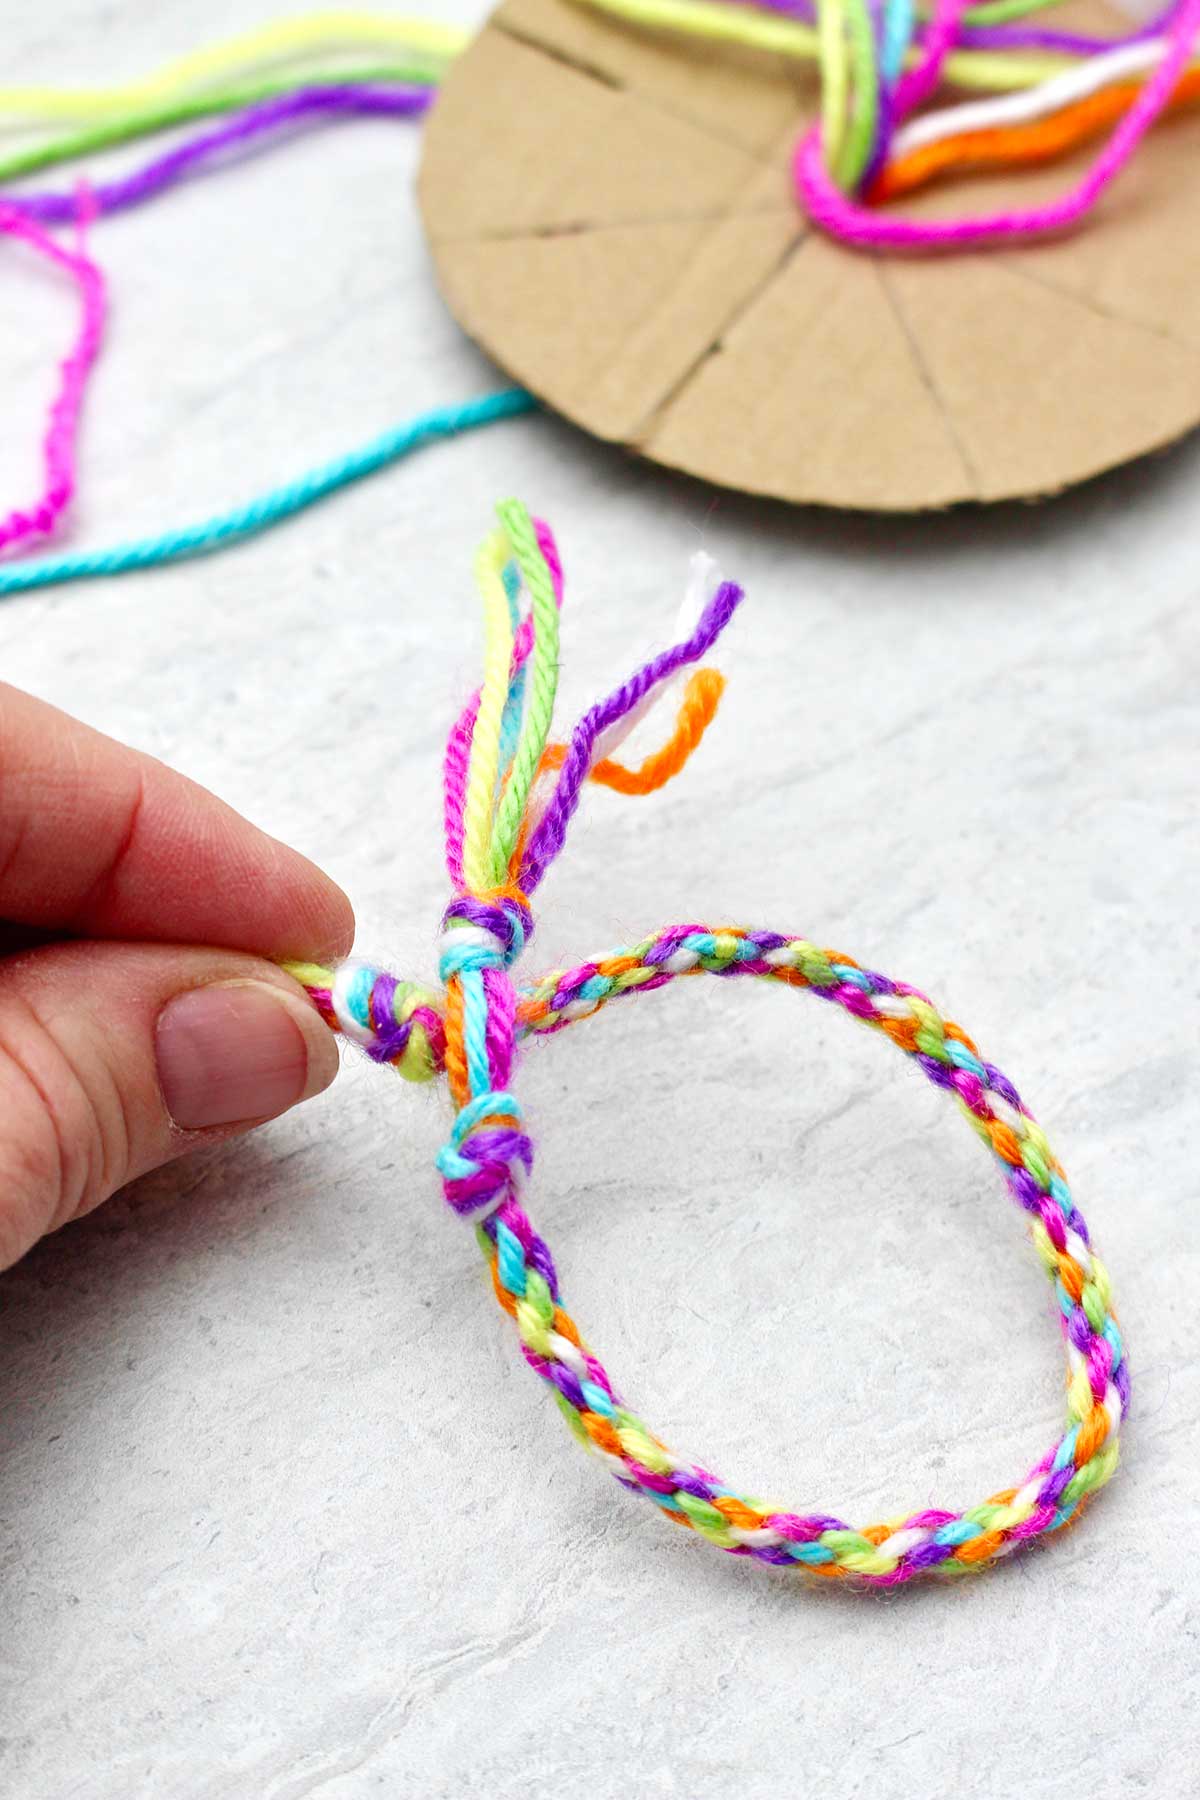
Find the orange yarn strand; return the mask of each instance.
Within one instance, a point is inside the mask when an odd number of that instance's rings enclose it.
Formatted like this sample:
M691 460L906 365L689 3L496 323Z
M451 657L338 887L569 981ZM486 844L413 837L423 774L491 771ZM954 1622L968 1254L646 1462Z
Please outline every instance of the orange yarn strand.
M869 200L878 204L899 198L929 184L951 169L967 168L984 169L1054 161L1101 132L1123 114L1136 101L1143 84L1130 82L1116 84L1034 123L962 133L927 144L886 166L870 190ZM1170 101L1171 111L1200 98L1200 68L1192 68L1181 79Z
M613 759L601 759L589 772L589 780L625 796L640 797L661 788L682 770L699 744L716 714L725 686L725 677L716 668L701 668L692 675L687 685L671 737L657 750L648 755L638 768L632 769ZM543 768L560 768L567 752L562 744L550 744L544 753Z

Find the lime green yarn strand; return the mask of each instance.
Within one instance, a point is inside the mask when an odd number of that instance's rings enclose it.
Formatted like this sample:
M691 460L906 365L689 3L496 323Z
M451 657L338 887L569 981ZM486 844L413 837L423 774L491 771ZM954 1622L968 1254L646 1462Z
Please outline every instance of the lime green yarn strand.
M302 985L312 988L321 988L327 985L331 972L322 965L296 960L288 960L280 963L280 967L296 981Z
M622 1408L616 1415L616 1434L623 1451L642 1466L657 1474L667 1473L671 1466L671 1457L652 1436L641 1419ZM724 1526L725 1522L718 1512L715 1516L717 1524Z
M579 4L654 30L675 31L717 42L735 42L766 51L810 59L817 55L817 33L812 27L787 18L755 13L737 16L731 8L704 0L578 0Z
M875 34L865 0L849 0L846 15L853 71L853 101L847 135L844 142L839 177L846 189L855 189L870 159L875 139L878 110Z
M517 500L508 500L497 509L530 596L534 629L534 646L524 718L508 784L499 809L494 840L493 881L501 884L507 877L509 864L517 843L528 797L549 736L558 680L559 638L558 607L550 571L538 543L535 528L527 509Z
M820 59L818 32L811 27L788 18L765 16L705 0L575 0L579 4L654 29L683 34L716 43L732 43L805 61ZM953 51L945 62L945 78L955 86L992 93L1019 90L1035 85L1058 71L1075 66L1076 59L1055 53L999 54L993 51ZM920 59L920 48L909 51L905 66L913 66Z
M525 1302L531 1306L538 1317L546 1327L553 1323L555 1307L550 1288L544 1277L537 1271L530 1269L526 1273L526 1285Z
M1060 4L1062 0L985 0L985 3L967 9L963 16L965 24L972 26L984 26L1003 23L1029 16ZM922 17L929 17L928 11L922 8Z
M446 64L432 57L363 68L312 71L249 82L121 115L10 154L0 159L0 183L11 181L89 154L126 144L146 135L284 95L309 86L364 86L379 83L435 83L441 79Z
M825 163L840 182L843 163L849 106L849 72L846 44L844 0L819 0L817 12L817 40L821 87L821 116L822 146Z
M555 1391L553 1397L572 1435L580 1446L590 1454L592 1448L591 1441L577 1411L560 1392ZM485 1256L490 1258L493 1247L488 1240Z
M468 886L476 893L486 892L493 883L493 805L498 776L501 723L509 684L514 638L511 616L502 574L510 549L505 533L493 531L482 546L475 563L475 575L483 605L485 628L485 666L479 707L472 736L464 810L463 869Z
M1060 1503L1064 1507L1076 1505L1083 1497L1105 1485L1115 1472L1119 1462L1120 1453L1119 1440L1113 1439L1087 1463L1081 1467L1063 1490Z
M1111 1311L1112 1305L1112 1293L1111 1280L1106 1266L1093 1252L1092 1263L1092 1280L1095 1290L1099 1295L1106 1311Z
M521 1341L534 1354L544 1358L552 1354L550 1335L545 1323L524 1298L515 1302L514 1319Z

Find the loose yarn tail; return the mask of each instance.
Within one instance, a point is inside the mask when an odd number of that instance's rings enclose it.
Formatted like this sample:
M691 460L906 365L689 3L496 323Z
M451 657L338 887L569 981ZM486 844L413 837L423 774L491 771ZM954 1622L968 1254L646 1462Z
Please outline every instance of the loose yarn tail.
M552 533L515 500L498 507L499 529L487 539L475 563L487 634L484 678L449 732L444 769L445 859L454 891L443 920L438 971L445 990L445 1067L457 1114L438 1161L448 1203L456 1213L473 1217L491 1244L501 1229L525 1238L532 1232L519 1204L534 1157L520 1107L510 1090L518 1006L511 972L534 931L530 898L561 851L588 776L626 793L650 792L684 766L720 702L720 677L709 669L686 696L669 743L636 772L602 754L623 721L658 694L679 670L703 658L733 616L742 591L726 582L712 595L694 632L643 666L584 716L563 746L550 744L558 671L562 567Z
M78 323L72 346L60 364L58 389L50 407L43 439L44 482L40 497L28 508L16 507L0 520L0 553L11 551L33 539L49 536L71 499L76 486L76 448L83 397L88 376L100 347L106 315L106 291L103 273L86 252L84 232L92 212L85 189L78 204L79 222L74 249L62 246L19 210L0 201L0 233L25 245L73 281L79 297Z

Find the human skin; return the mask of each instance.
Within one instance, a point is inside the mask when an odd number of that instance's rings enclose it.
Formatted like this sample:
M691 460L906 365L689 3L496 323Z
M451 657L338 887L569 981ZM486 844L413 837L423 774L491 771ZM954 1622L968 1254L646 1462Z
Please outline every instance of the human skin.
M238 1135L325 1089L337 1071L337 1046L298 986L277 965L280 959L332 961L348 952L355 928L350 903L335 884L302 856L253 826L208 792L154 759L108 738L38 700L0 683L0 1268L11 1264L41 1237L90 1211L135 1177L203 1145Z

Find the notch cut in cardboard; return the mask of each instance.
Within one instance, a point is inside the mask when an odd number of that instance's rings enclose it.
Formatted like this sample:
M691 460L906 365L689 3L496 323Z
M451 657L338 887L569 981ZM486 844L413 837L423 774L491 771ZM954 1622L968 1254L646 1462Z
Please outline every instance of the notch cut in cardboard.
M505 0L450 73L427 127L418 195L441 289L460 325L511 375L588 432L712 483L794 502L898 512L1048 494L1177 440L1200 420L1200 108L1162 121L1092 218L1074 236L1033 246L921 259L869 255L839 247L808 227L789 185L789 152L818 105L814 72L795 62L643 31L571 0ZM1095 153L1095 147L1039 171L957 180L901 204L911 215L932 217L1047 199L1071 183ZM1055 10L1075 28L1115 35L1122 16L1091 0Z

